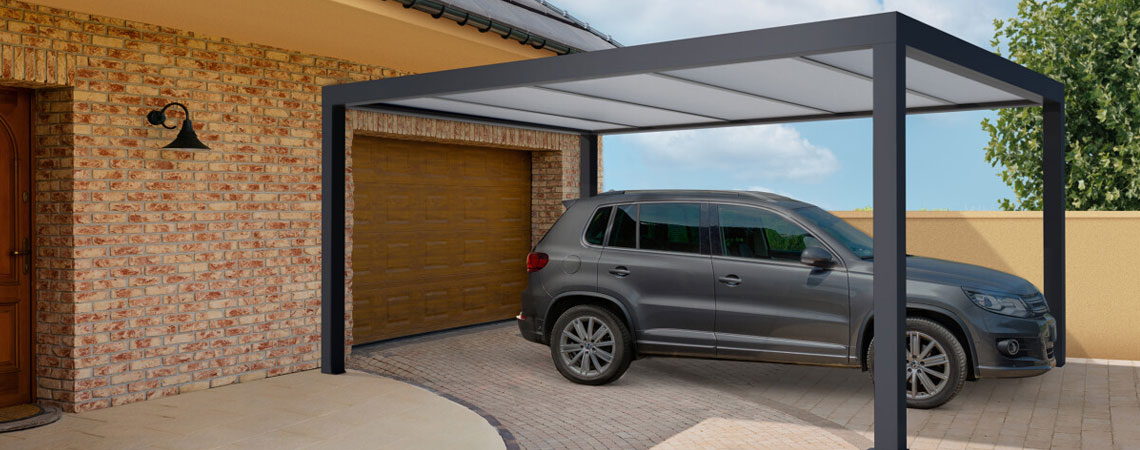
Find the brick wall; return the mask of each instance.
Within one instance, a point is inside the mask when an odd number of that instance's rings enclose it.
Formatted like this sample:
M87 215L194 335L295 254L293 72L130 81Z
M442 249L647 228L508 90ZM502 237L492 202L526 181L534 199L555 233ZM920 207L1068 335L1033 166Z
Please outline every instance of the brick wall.
M397 71L152 25L0 0L0 85L37 88L35 122L36 345L38 396L72 411L83 411L313 368L319 365L320 86L397 75ZM197 134L212 150L165 150L176 131L145 125L145 113L173 100L185 103L192 112ZM536 170L563 173L560 181L536 183L544 199L570 196L577 164L575 155L550 153L564 164L556 169L536 157ZM557 210L549 205L535 210L546 224Z

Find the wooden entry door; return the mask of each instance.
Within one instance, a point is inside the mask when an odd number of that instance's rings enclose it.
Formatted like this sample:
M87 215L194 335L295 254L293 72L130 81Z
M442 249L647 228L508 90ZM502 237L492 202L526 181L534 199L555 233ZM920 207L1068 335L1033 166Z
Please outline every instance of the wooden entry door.
M29 91L0 88L0 253L0 343L0 407L33 401L32 374L32 359L31 236L30 125L31 97Z
M526 284L525 258L530 249L531 179L531 154L526 151L402 140L356 137L353 146L354 197L355 201L353 237L353 337L356 344L510 318L518 313L520 296Z

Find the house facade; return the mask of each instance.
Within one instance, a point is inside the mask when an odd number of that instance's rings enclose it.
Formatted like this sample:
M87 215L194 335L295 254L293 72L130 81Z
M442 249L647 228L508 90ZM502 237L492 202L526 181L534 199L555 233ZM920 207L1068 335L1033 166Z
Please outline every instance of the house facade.
M321 87L325 85L612 47L614 43L544 2L327 0L174 2L47 0L37 3L0 0L0 138L5 165L0 192L0 351L0 406L36 400L58 404L67 411L84 411L316 368L320 360L320 187ZM561 200L578 197L578 137L574 135L357 111L348 115L347 322L351 344L507 318L516 314L523 256L562 211ZM184 103L207 150L165 148L177 131L147 124L146 114L171 102ZM178 126L183 116L173 111L167 124Z

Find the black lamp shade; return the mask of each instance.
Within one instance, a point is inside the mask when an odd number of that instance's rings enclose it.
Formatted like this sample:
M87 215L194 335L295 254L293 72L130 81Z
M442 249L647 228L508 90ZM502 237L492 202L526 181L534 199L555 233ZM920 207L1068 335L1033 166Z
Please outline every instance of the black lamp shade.
M174 141L164 147L165 148L194 149L200 149L209 150L210 148L205 144L201 142L194 131L192 123L189 119L184 119L181 128Z

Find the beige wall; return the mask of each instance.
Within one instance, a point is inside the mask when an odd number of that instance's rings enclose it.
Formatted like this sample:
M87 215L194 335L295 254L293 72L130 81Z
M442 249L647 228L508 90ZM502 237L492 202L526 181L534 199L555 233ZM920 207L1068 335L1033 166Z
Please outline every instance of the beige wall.
M1140 360L1140 225L1140 212L1068 212L1066 224L1068 356L1076 357ZM1042 219L1039 212L907 212L907 253L975 264L1022 276L1039 287L1043 287ZM866 232L871 233L872 212L835 212L835 214Z

